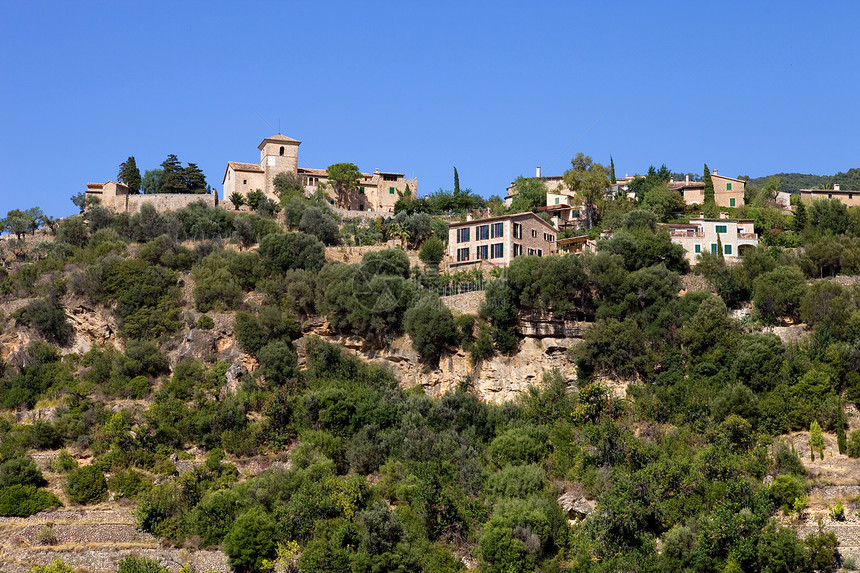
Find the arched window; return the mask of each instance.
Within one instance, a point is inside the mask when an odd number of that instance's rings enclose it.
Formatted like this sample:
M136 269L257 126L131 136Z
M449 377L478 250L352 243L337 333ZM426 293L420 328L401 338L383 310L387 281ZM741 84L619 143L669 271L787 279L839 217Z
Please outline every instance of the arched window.
M279 155L282 156L284 155L284 147L282 146L281 145Z

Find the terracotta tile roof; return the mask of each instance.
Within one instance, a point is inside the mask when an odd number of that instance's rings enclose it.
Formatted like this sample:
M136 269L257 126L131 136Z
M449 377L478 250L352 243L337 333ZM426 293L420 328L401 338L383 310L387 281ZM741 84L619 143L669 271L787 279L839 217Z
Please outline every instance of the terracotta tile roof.
M228 166L233 168L235 172L236 171L257 172L262 173L263 171L262 167L257 164L244 163L238 162L228 161Z
M327 172L325 169L303 168L297 168L297 172L301 174L309 174L314 175L327 176Z
M262 149L267 142L282 143L291 143L300 144L301 142L297 140L278 134L273 136L266 138L259 144L258 149Z

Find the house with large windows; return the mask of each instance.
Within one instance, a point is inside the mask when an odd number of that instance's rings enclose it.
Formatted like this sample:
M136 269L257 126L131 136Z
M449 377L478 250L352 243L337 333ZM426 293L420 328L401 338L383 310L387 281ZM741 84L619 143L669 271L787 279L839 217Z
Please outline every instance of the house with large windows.
M693 264L700 253L722 254L727 262L732 262L736 261L749 250L754 249L758 246L758 237L754 230L754 222L750 219L735 220L731 219L715 219L695 218L684 224L662 224L669 230L672 242L684 246L686 259Z
M448 265L450 269L458 269L470 265L487 264L491 266L506 267L514 257L521 255L533 255L542 256L554 253L556 248L557 230L551 225L533 213L529 212L453 223L449 226Z

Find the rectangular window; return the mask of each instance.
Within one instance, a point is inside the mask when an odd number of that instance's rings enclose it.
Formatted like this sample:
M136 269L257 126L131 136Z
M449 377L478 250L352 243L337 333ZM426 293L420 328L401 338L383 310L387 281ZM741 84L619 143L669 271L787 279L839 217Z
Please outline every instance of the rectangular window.
M514 243L513 246L513 256L523 255L523 248L521 244Z
M550 242L554 241L555 239L554 235L548 233L544 233L544 240Z
M555 205L559 205L560 199L561 198L557 197L555 199Z
M488 245L477 246L476 253L476 259L481 260L489 259L488 254Z
M243 179L243 185L246 185L247 183L247 179Z
M499 238L503 237L503 223L494 223L491 227L491 238Z
M537 236L537 231L533 229L532 231L531 229L531 236L534 238L538 237Z
M736 205L736 199L734 198L730 198L730 207L735 207Z
M726 184L726 187L727 191L731 191L732 189L732 182L731 184L730 182Z
M464 262L469 260L469 249L467 248L459 248L461 249L457 249L457 262Z
M727 255L732 255L732 245L727 245L729 244L725 245L724 246L724 254Z
M695 244L694 249L694 253L698 254L701 253L701 245L699 244Z
M364 204L360 204L359 206L359 210L362 211L364 211Z
M360 194L365 194L365 187L360 187L359 190Z
M503 258L504 254L503 253L503 243L497 243L492 245L491 246L491 258Z
M711 253L714 254L718 254L718 247L717 243L711 243Z
M397 175L383 175L383 180L386 181L397 181L398 178Z
M829 199L832 198L832 193L828 193L828 197Z
M537 249L537 255L538 257L542 257L542 249Z
M467 242L470 240L470 229L468 228L456 229L456 239L458 243Z
M727 231L727 226L725 225L716 225L715 228L715 232L719 234L725 234Z
M487 240L490 238L489 233L489 225L481 225L476 227L476 240Z
M389 189L389 193L391 194L395 194L395 189L394 187L390 187Z
M522 224L518 223L514 223L512 224L513 232L513 237L521 239L522 237Z
M849 199L853 199L853 193L849 193L848 197Z

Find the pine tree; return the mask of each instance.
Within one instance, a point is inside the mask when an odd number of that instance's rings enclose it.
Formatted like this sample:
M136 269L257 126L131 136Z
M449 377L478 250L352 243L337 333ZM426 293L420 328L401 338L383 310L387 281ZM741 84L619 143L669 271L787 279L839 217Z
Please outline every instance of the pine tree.
M117 174L118 181L124 183L128 188L130 193L138 194L141 186L141 175L139 170L136 165L135 156L129 156L127 160L120 164L118 175Z
M704 190L704 196L703 213L706 218L714 218L719 215L719 211L715 201L715 195L713 183L709 169L706 163L704 166L704 181L705 185Z
M458 173L456 167L454 167L454 194L455 196L459 196L460 192L459 179Z
M160 190L161 193L184 193L186 190L186 186L184 170L181 166L181 164L176 155L170 154L167 158L161 165L163 173Z
M610 183L613 185L617 184L617 181L615 172L614 161L611 155L610 158Z

